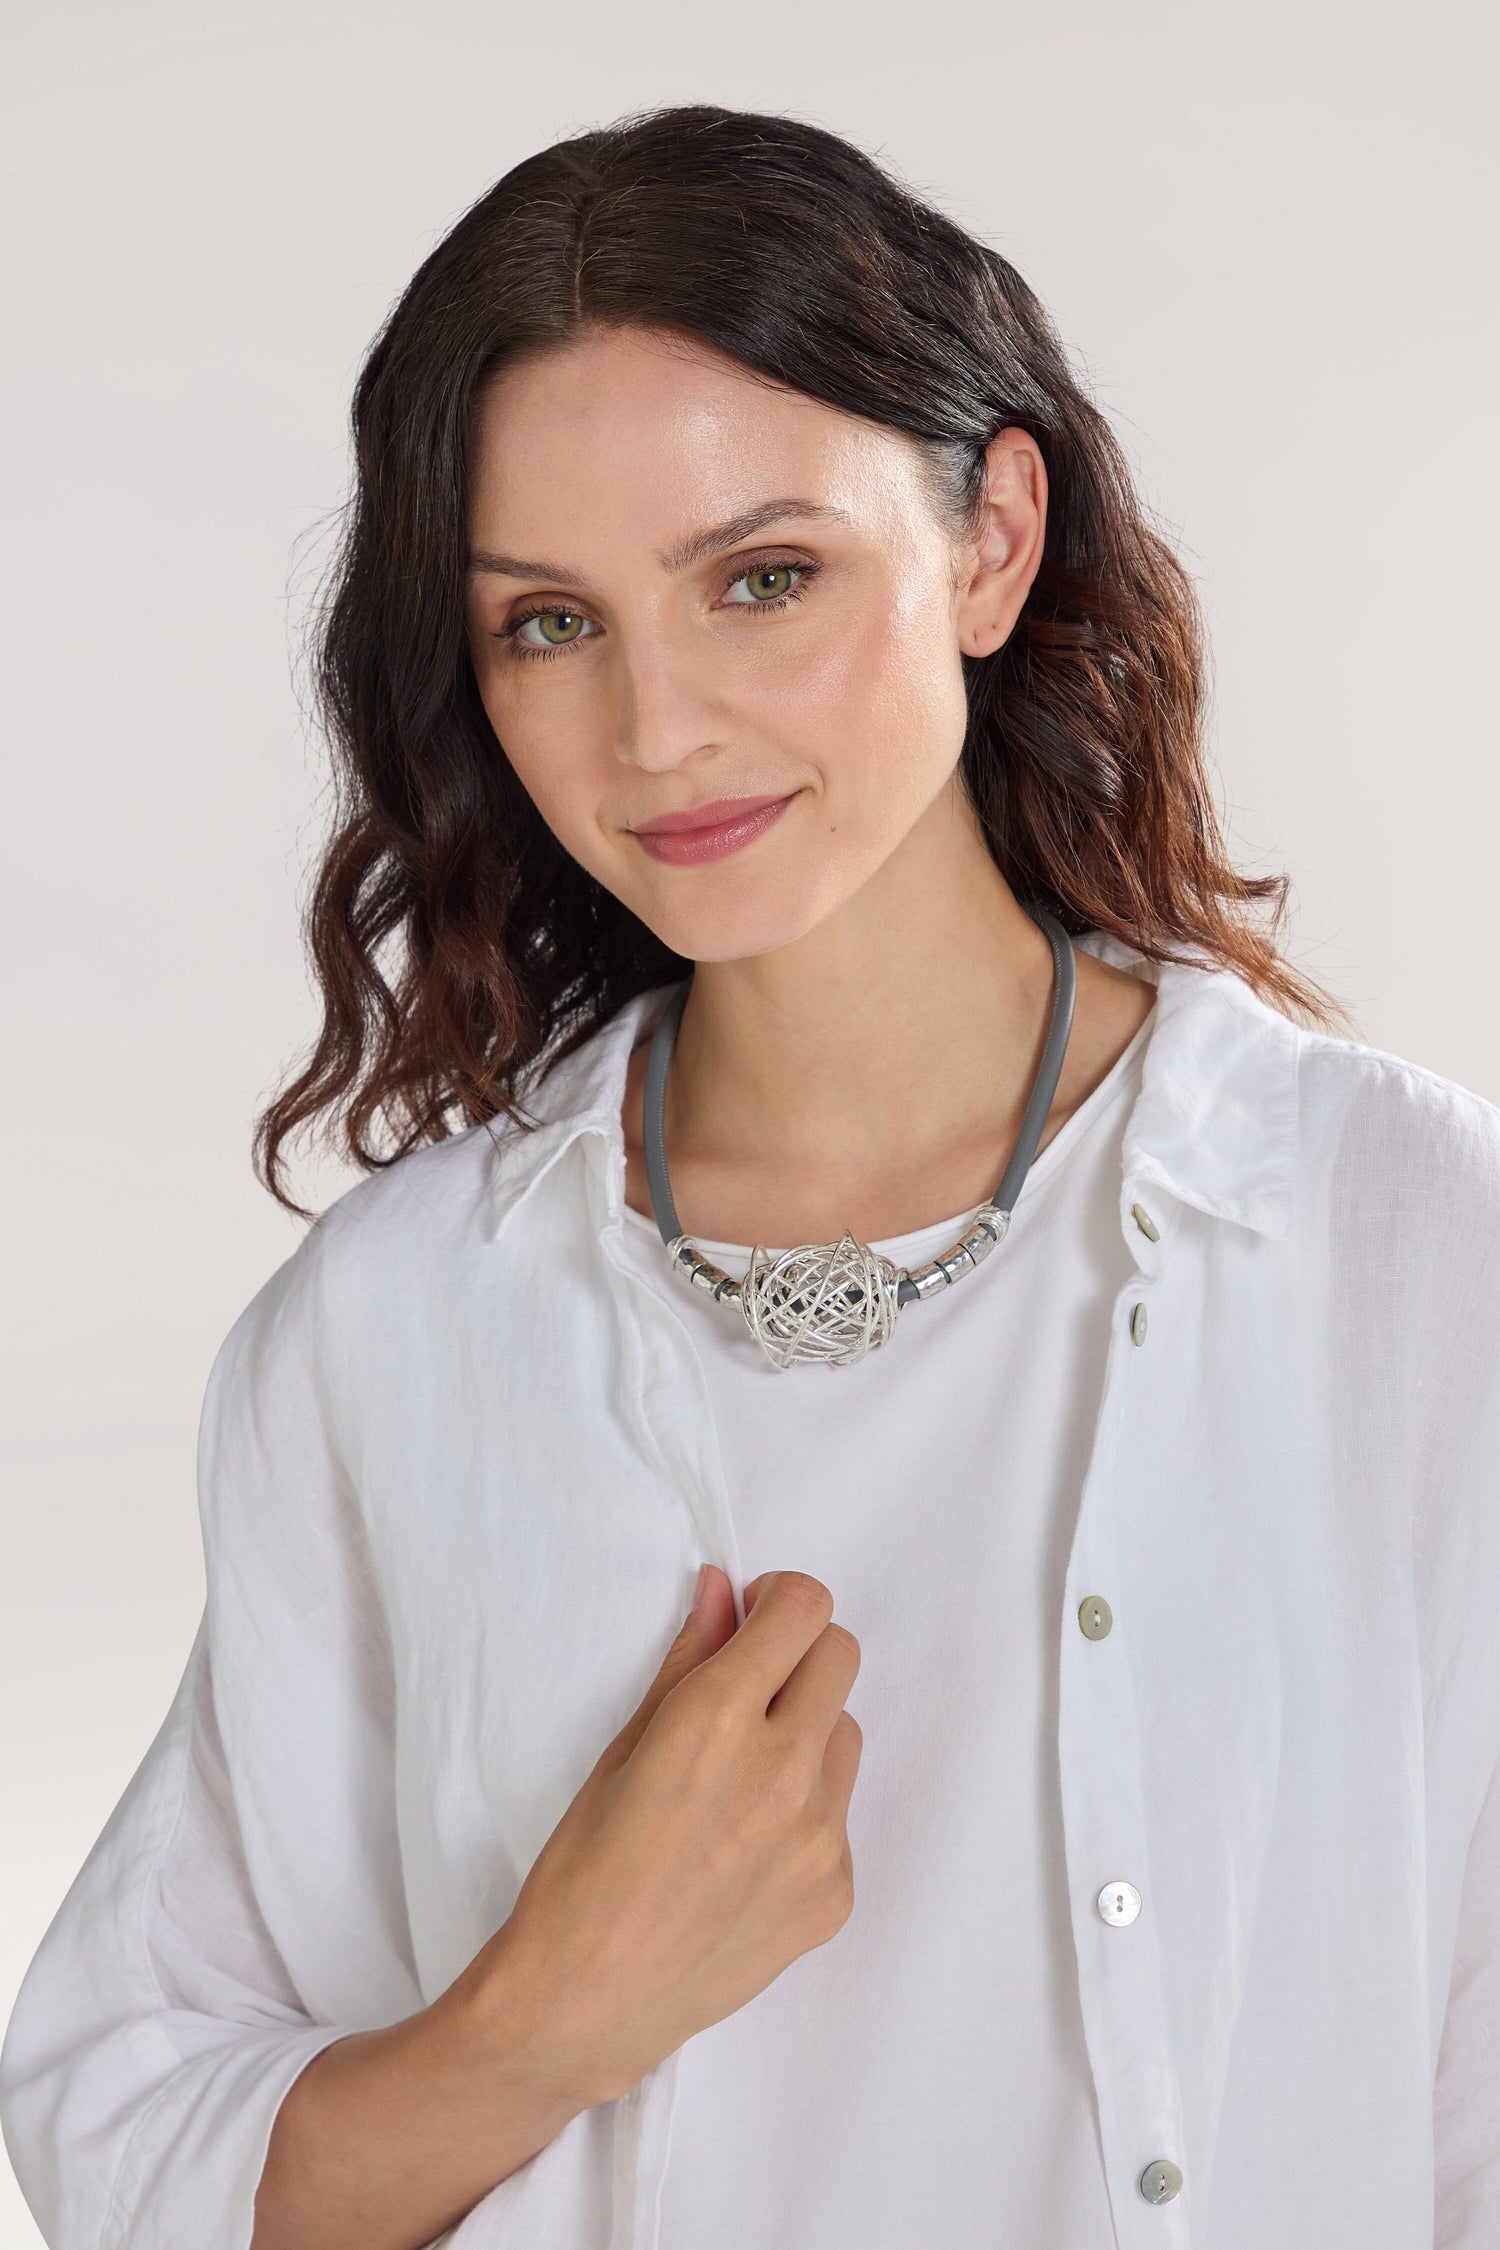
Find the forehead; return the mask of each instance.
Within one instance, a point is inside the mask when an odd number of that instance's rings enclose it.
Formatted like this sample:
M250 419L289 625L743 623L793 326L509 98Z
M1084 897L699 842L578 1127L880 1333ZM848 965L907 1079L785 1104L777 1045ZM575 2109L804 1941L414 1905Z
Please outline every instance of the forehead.
M510 366L476 400L470 473L471 532L517 552L556 543L560 531L619 536L655 546L698 523L726 519L774 494L795 493L842 508L876 528L911 511L921 494L917 447L902 434L765 380L697 339L635 329L598 331Z

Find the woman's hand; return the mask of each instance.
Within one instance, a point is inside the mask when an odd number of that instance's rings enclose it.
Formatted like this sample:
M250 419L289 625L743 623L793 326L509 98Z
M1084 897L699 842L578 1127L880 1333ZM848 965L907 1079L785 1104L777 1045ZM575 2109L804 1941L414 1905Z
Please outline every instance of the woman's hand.
M845 1821L863 1743L859 1726L844 1706L861 1660L857 1639L832 1621L832 1594L818 1579L792 1570L765 1574L745 1588L746 1622L736 1631L731 1587L723 1571L709 1565L702 1604L688 1618L637 1711L605 1750L529 1871L510 1918L461 1979L482 2021L491 1995L511 2053L519 2036L533 2068L583 2106L616 2098L693 2034L742 2007L800 1955L834 1937L853 1909L853 1876Z
M859 1667L858 1642L832 1622L829 1589L801 1572L774 1572L746 1587L746 1623L736 1632L729 1580L711 1567L702 1606L688 1618L635 1715L607 1747L528 1874L512 1915L450 1987L409 2019L333 2041L303 2069L278 2107L255 2203L254 2250L405 2250L434 2241L586 2108L622 2094L690 2035L742 2006L803 1952L835 1935L853 1906L846 1814L860 1755L861 1730L842 1706Z

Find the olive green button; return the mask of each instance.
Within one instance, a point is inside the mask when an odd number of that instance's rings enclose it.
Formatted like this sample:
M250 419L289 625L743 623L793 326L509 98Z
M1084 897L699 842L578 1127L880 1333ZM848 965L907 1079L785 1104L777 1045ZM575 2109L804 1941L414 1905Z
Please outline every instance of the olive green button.
M1146 2167L1140 2176L1138 2184L1143 2197L1153 2205L1171 2201L1179 2192L1183 2183L1182 2169L1169 2160L1161 2159L1154 2161Z
M1130 1317L1130 1331L1132 1342L1139 1347L1144 1343L1147 1331L1147 1311L1144 1302L1137 1302L1132 1309Z
M1140 1203L1136 1202L1131 1207L1132 1215L1139 1229L1153 1243L1160 1241L1159 1230L1149 1214Z
M1081 1629L1085 1636L1092 1640L1099 1640L1107 1636L1112 1626L1112 1613L1109 1603L1102 1597L1092 1596L1086 1598L1079 1606L1078 1616Z

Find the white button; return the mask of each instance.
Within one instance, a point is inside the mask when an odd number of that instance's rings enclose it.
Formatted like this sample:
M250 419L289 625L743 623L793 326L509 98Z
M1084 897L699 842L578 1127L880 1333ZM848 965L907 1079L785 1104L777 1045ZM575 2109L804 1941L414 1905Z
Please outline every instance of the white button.
M1153 1243L1160 1240L1159 1230L1149 1214L1140 1203L1136 1202L1131 1205L1132 1215L1140 1231Z
M1137 1302L1132 1308L1130 1318L1130 1333L1133 1344L1139 1346L1144 1343L1147 1331L1147 1311L1144 1302Z
M1134 1922L1141 1909L1141 1898L1137 1889L1127 1882L1116 1880L1104 1886L1097 1895L1096 1906L1101 1919L1110 1926L1122 1927Z

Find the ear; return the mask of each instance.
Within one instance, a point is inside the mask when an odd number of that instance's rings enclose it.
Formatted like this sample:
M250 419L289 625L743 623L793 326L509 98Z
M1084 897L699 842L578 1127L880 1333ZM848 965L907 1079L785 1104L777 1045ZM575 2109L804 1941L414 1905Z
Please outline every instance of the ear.
M1007 426L986 447L987 500L980 532L968 555L965 575L960 581L957 616L960 647L965 656L982 657L993 653L1009 636L1039 568L1044 546L1047 497L1046 468L1035 440L1024 430Z

